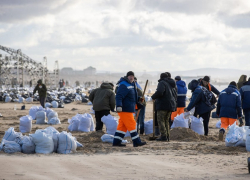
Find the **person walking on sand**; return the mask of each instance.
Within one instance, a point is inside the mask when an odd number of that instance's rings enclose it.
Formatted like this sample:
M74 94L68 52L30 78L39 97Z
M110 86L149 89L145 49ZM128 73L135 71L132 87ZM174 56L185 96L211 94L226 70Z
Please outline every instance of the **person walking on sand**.
M217 105L216 113L221 119L221 128L219 131L219 140L222 142L225 131L228 127L228 126L233 124L236 122L238 117L240 121L240 126L244 125L241 119L242 115L241 100L240 92L237 90L237 86L236 82L232 81L226 89L221 92L218 100Z
M103 128L103 123L101 120L102 117L110 114L110 110L113 111L114 111L115 107L115 93L113 92L114 84L105 82L101 84L100 88L95 89L92 91L91 92L89 96L89 100L92 102L94 111L95 111L96 125L96 131L102 130Z
M45 103L47 95L47 89L45 84L43 84L41 79L37 81L37 84L33 92L33 97L36 92L37 90L38 92L39 98L41 106L44 108L45 108Z
M247 82L243 83L243 85L240 90L241 97L242 101L242 106L243 112L245 116L245 126L250 126L250 77Z
M194 106L196 114L203 118L204 131L204 135L207 136L208 134L209 129L208 128L210 117L211 111L216 108L215 107L216 100L213 94L208 90L204 87L200 86L198 81L197 80L193 80L189 83L188 87L192 92L192 96L189 104L187 108L184 109L185 113L186 112L190 111Z
M210 77L208 76L204 76L204 77L202 80L201 78L200 85L204 87L208 90L212 92L217 95L217 98L220 94L220 93L217 88L216 88L211 84L210 83Z
M121 143L127 131L129 131L133 142L133 146L135 147L142 146L146 144L146 142L141 141L136 129L136 123L133 115L135 112L136 104L140 109L138 101L138 96L136 86L134 80L134 72L130 71L129 71L125 77L122 77L118 83L118 87L116 97L116 107L119 117L119 121L116 132L115 133L113 142L113 146L125 146L127 145Z
M156 92L151 97L154 102L155 100L155 109L157 112L157 118L158 124L160 131L161 136L155 140L159 141L169 141L170 139L170 133L169 120L172 112L176 111L177 99L176 84L174 80L169 77L169 73L161 73L160 77Z
M186 98L187 90L186 83L183 81L182 81L180 76L176 76L175 79L177 87L177 110L174 112L172 112L171 117L172 122L176 116L181 114L184 113L184 109L186 106Z

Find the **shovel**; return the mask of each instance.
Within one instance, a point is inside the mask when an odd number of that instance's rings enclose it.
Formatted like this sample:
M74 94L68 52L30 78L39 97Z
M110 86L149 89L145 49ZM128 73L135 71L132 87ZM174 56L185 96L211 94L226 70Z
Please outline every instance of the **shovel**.
M148 140L152 141L158 138L155 136L155 102L153 99L153 136L148 138L150 139Z

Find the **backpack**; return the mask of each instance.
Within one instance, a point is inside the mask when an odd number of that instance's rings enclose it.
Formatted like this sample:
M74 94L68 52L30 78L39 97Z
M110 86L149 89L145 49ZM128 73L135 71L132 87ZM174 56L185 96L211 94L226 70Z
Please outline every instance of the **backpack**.
M213 93L205 88L206 87L201 86L201 88L205 97L205 103L210 107L214 106L217 101Z

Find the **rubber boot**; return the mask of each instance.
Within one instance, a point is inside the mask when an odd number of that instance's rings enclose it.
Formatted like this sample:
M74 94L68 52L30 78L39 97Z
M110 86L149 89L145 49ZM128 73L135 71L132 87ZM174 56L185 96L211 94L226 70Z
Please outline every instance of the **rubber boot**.
M126 146L126 144L122 144L122 141L125 135L125 132L121 133L123 132L116 132L114 136L113 145L114 146L122 147Z
M155 136L159 136L160 135L160 131L158 126L155 126Z
M144 133L144 129L140 129L140 135L143 135Z
M167 137L165 136L160 136L160 137L155 140L157 141L167 141Z
M142 141L141 140L139 136L138 138L134 139L133 142L133 147L137 147L142 146L148 144L146 142Z
M220 129L219 134L219 141L223 141L225 130L224 129Z

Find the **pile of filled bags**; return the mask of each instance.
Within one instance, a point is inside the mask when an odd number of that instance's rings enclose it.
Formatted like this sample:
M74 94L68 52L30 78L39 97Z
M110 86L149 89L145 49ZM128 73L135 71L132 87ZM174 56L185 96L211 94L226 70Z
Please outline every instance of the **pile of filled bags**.
M246 147L247 151L250 151L250 131L249 126L246 126L240 127L236 125L236 121L233 125L229 126L229 129L227 134L225 138L225 142L227 147L238 146Z
M1 150L6 153L12 153L21 152L27 154L39 153L44 154L49 154L55 152L55 153L66 154L72 153L76 152L77 147L83 147L83 145L78 142L77 142L76 138L71 135L72 134L64 131L60 133L60 132L55 129L55 128L50 126L44 129L40 129L35 132L34 134L30 134L29 136L23 136L21 132L15 132L13 127L11 127L6 131L4 136L0 145L0 150Z
M87 132L94 131L95 127L95 126L92 115L91 115L87 113L83 114L78 114L73 117L72 118L68 120L69 125L68 128L69 131L76 131Z
M31 116L32 120L36 120L36 124L50 124L52 125L61 124L60 119L58 117L58 113L53 110L47 107L48 108L43 108L42 106L38 107L39 106L32 106L29 111L29 116ZM46 122L46 117L49 120L47 121Z

